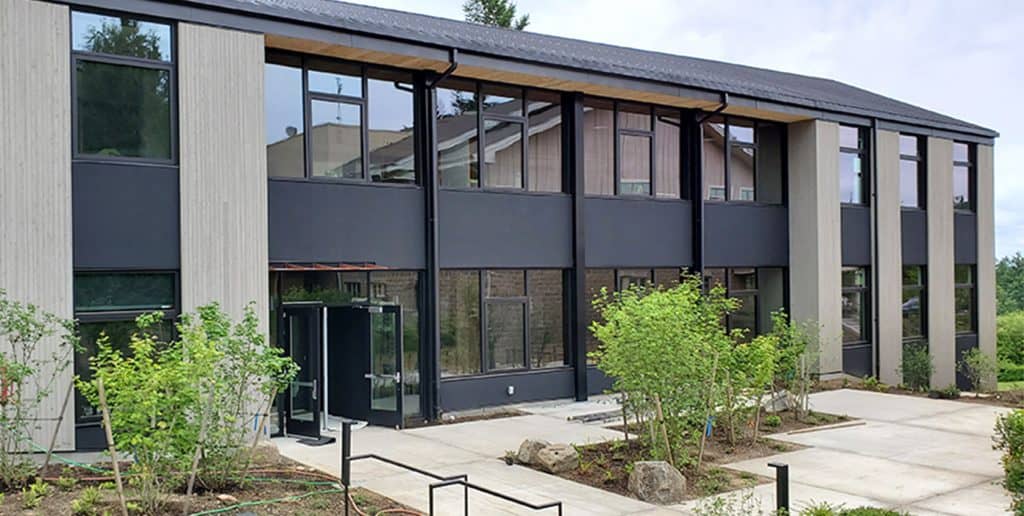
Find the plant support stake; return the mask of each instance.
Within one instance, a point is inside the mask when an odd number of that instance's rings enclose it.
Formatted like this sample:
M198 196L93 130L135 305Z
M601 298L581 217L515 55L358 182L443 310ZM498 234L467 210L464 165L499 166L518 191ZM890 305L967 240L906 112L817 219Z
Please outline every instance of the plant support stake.
M97 379L97 393L101 407L103 424L105 431L108 447L111 457L114 475L120 504L123 516L128 516L127 504L124 493L123 483L120 473L117 454L112 433L109 409L106 400L102 377Z

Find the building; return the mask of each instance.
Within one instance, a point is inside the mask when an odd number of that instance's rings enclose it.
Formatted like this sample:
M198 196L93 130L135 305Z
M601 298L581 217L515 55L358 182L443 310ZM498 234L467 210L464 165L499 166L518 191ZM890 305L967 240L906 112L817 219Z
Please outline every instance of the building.
M903 346L928 344L937 388L956 382L956 358L969 347L995 354L993 131L830 80L515 31L325 0L62 0L5 0L0 5L0 282L13 296L80 321L86 350L75 363L82 375L100 329L122 338L139 312L164 309L168 336L174 316L214 300L236 313L254 300L272 338L302 365L302 374L278 405L289 433L317 433L324 412L389 425L437 417L445 411L531 400L587 396L607 388L611 382L587 361L592 292L638 282L673 283L683 269L702 272L745 302L728 324L762 332L776 307L821 325L820 373L874 375L895 384ZM88 448L100 441L94 410L76 398L73 419L60 429L60 448Z

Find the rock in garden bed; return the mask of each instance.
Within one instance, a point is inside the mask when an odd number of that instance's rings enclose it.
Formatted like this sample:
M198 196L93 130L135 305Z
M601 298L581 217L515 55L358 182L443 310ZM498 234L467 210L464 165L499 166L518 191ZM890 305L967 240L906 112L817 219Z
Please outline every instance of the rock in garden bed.
M664 461L641 461L633 463L633 469L628 478L628 490L641 500L652 503L663 504L679 503L685 499L686 491L686 479L674 466Z

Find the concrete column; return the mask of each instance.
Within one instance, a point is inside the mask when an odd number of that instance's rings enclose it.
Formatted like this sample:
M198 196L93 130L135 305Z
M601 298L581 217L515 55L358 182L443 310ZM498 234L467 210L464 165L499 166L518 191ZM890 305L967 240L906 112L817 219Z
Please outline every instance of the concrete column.
M820 121L808 121L789 125L789 174L790 296L792 317L798 321L813 321L819 327L819 372L824 375L841 373L842 369L840 199L838 169L839 155L839 127L836 123Z
M187 311L216 300L233 317L239 317L245 305L254 301L265 330L269 310L268 275L267 180L264 132L264 48L262 35L181 23L178 29L179 115L180 143L181 270L183 308Z
M927 144L927 202L928 252L927 286L928 336L929 351L935 369L931 379L931 387L942 388L954 383L956 355L955 345L954 262L954 224L952 162L952 140L929 137Z
M981 351L995 359L996 353L996 298L994 212L994 170L993 147L989 145L977 145L977 180L976 184L977 216L977 275L976 280L978 340ZM995 388L995 377L988 380L988 387Z
M70 43L69 12L66 6L26 0L5 0L0 3L0 286L11 299L36 305L41 309L69 319L73 317L73 277L71 209L71 148ZM49 396L40 407L39 418L57 418L68 387L72 381L73 369L68 367L57 374ZM74 449L74 406L70 404L58 434L57 450ZM55 421L42 420L32 435L34 441L45 445L54 431ZM56 341L44 341L36 353L41 357L58 350Z
M876 137L877 177L876 207L875 212L878 228L876 235L877 257L876 269L877 275L877 305L874 310L877 315L879 376L881 381L895 386L903 381L897 370L902 362L902 260L899 153L899 133L879 130Z

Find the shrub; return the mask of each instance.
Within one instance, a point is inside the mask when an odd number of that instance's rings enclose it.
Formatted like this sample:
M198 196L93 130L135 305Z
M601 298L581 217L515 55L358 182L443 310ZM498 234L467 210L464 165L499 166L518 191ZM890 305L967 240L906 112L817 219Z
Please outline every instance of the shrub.
M889 509L863 506L854 508L844 508L842 504L831 504L826 502L812 503L812 504L799 512L799 516L905 516L909 513L903 513Z
M90 486L82 490L79 497L71 502L70 507L73 515L80 516L95 516L100 514L100 510L98 506L102 499L102 493L98 487Z
M1024 514L1024 411L1019 409L1002 416L997 420L995 428L995 449L1002 451L1002 463L1004 471L1004 478L1003 485L1010 494L1012 499L1011 509L1017 514Z
M773 414L765 417L764 422L764 426L772 428L776 428L781 426L782 422L781 417L777 415Z
M776 391L784 391L788 393L789 408L793 409L799 419L803 419L809 410L808 399L812 384L811 368L812 356L817 344L817 326L810 323L799 323L792 321L784 311L779 310L772 313L772 328L771 335L776 339L775 368L772 388Z
M1000 361L1007 361L1014 364L1024 364L1024 311L1019 311L997 316L997 323L996 335L997 345L997 355Z
M954 384L950 384L944 388L929 391L930 396L935 398L944 399L955 400L960 398L961 392L959 388Z
M1016 364L1008 361L1000 360L999 364L998 381L1003 382L1017 382L1024 381L1024 364Z
M926 342L920 342L918 343L906 343L903 348L903 355L900 367L897 372L901 374L905 385L912 390L924 391L929 388L931 375L934 370L934 366L928 350L928 346Z
M985 354L978 348L973 348L962 354L960 361L957 364L957 370L967 378L972 390L976 393L981 392L987 383L991 381L996 374L996 365L992 358Z

